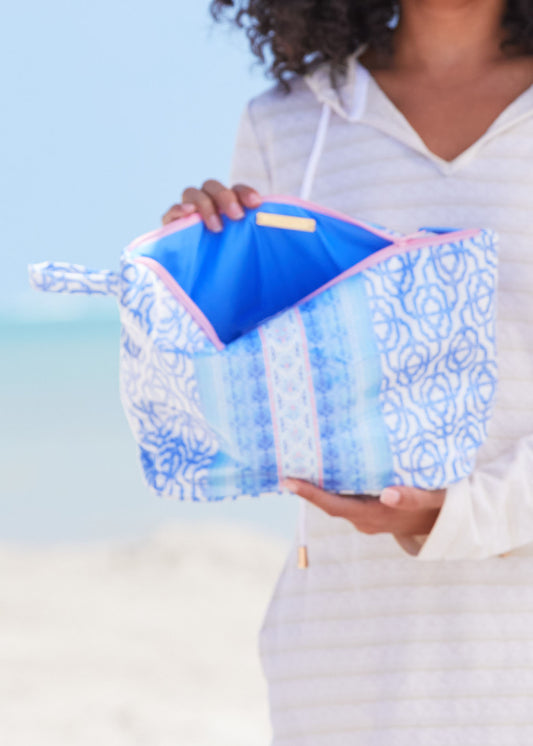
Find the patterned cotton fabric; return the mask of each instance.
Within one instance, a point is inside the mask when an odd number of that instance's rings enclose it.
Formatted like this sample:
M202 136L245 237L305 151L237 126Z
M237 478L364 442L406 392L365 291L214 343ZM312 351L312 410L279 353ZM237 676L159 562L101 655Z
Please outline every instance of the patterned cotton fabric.
M485 438L497 377L494 333L496 266L495 235L490 231L420 231L410 238L321 210L316 205L271 199L217 236L206 230L197 217L137 240L124 252L120 274L52 263L32 267L32 285L46 291L114 294L118 298L122 320L121 387L123 404L138 447L146 483L157 494L185 499L208 500L276 492L283 476L300 477L334 490L373 494L394 482L434 489L457 481L471 472L476 452ZM315 226L311 232L260 225L259 216L279 219L279 215ZM253 329L238 332L243 313L258 321ZM285 308L288 297L294 302L294 285L301 288L297 303ZM209 283L201 285L198 278L210 272ZM291 263L296 261L300 271L297 278ZM234 319L232 305L241 310Z

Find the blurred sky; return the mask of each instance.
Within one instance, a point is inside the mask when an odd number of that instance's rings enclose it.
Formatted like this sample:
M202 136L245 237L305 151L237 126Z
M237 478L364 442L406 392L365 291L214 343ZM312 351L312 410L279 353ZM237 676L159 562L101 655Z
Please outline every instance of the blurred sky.
M0 119L0 222L2 234L2 271L0 275L0 316L42 306L43 299L27 289L26 263L50 259L73 261L100 267L115 267L121 248L135 236L158 226L161 214L180 197L182 189L210 177L226 180L238 120L245 101L269 85L261 69L255 66L244 33L211 22L207 0L151 0L75 0L22 0L4 5L0 27L0 67L2 79L2 115Z
M287 499L224 501L203 506L154 499L142 484L134 443L120 407L118 392L118 315L115 300L35 293L27 285L27 264L32 261L59 260L83 263L96 268L117 267L121 249L136 236L158 226L162 215L188 185L200 185L208 176L226 180L238 121L245 102L270 84L252 58L245 35L210 20L207 0L151 0L77 0L21 1L4 4L0 18L0 68L2 99L0 122L0 225L1 231L0 322L0 540L53 541L139 535L167 520L243 520L286 536L291 535L297 504Z

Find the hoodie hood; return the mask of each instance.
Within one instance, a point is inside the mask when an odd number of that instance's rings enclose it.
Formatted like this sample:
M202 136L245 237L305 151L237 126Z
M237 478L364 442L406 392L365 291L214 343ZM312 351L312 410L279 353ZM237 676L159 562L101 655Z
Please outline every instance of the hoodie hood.
M366 69L356 61L362 49L348 58L347 63L347 68L338 88L334 88L331 78L331 71L329 63L323 63L312 72L305 76L305 81L319 103L328 105L339 116L349 121L358 121L362 113L356 105L361 98L361 90L362 79L370 75Z
M305 82L320 104L328 106L332 111L347 122L357 123L373 127L401 142L431 160L443 174L450 174L467 164L487 142L533 115L533 84L507 106L480 137L473 144L451 161L446 161L430 151L415 129L379 86L371 74L357 59L365 49L360 49L348 58L346 71L337 88L332 83L329 64L325 62L305 77Z

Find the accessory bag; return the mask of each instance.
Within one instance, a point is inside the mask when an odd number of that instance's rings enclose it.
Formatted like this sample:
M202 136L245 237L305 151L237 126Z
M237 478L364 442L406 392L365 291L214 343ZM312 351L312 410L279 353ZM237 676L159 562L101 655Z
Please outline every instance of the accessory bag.
M239 221L224 220L224 232L215 235L206 229L197 214L137 239L124 251L119 272L90 270L76 265L52 262L30 266L30 279L35 289L56 292L116 295L121 319L120 381L122 402L138 448L145 480L155 494L185 499L206 500L278 492L282 477L299 477L336 492L377 493L386 486L402 484L435 490L463 478L472 471L477 450L484 440L496 385L495 320L496 253L494 232L487 230L422 229L412 236L401 235L291 197L270 197Z

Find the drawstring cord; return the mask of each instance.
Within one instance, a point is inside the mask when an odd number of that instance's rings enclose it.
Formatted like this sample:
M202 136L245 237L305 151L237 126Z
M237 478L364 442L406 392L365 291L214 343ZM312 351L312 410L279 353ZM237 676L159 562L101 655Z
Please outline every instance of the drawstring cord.
M299 195L302 200L309 200L315 178L319 160L323 149L330 119L331 110L328 104L324 104L322 110L314 141L310 156L307 164Z
M322 110L311 153L306 168L300 191L300 198L304 200L309 200L315 179L318 165L324 146L330 119L331 110L328 104L324 104ZM298 569L305 569L309 566L307 542L307 501L300 496L299 501L298 530L298 541L297 564Z
M306 500L300 496L299 501L298 530L298 546L297 565L298 569L305 569L309 566L307 541L307 523Z

